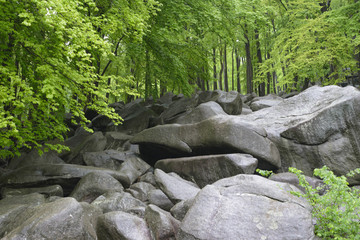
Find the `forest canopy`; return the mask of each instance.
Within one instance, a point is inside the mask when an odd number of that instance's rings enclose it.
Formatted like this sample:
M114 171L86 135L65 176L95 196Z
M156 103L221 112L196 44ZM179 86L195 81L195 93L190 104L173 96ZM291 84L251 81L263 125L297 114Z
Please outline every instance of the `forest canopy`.
M360 1L354 0L170 0L0 0L0 158L12 157L22 148L40 147L44 142L49 148L61 150L61 145L48 143L55 139L63 140L67 129L64 119L67 113L71 113L74 120L85 128L88 121L83 113L87 109L92 109L120 123L121 119L108 104L119 101L127 102L135 98L157 98L168 91L190 95L197 89L202 90L220 89L226 91L234 90L244 94L254 92L261 96L282 91L303 90L313 83L325 85L342 83L350 76L360 78Z

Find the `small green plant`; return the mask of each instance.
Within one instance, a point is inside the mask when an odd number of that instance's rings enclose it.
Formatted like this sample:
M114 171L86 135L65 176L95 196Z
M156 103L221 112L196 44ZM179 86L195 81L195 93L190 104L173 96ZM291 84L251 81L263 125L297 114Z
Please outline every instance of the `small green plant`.
M313 207L312 213L314 218L316 219L315 234L322 239L343 239L360 240L360 192L354 188L350 188L346 177L352 177L356 174L360 174L360 168L354 170L350 172L345 176L337 176L325 166L314 170L314 176L320 177L323 181L325 185L315 189L306 181L302 171L295 168L289 168L289 171L296 174L299 179L299 185L305 188L305 194L294 192L291 193L300 197L305 197ZM323 195L319 195L319 191L325 188L327 192Z
M273 175L273 171L266 170L256 169L256 172L260 174L262 176L268 178Z

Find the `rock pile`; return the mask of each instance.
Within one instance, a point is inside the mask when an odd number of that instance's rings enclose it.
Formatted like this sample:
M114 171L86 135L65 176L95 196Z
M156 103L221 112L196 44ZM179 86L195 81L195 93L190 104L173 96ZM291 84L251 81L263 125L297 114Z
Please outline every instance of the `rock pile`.
M299 168L310 176L313 169L325 165L338 174L343 174L352 169L360 167L360 92L352 87L330 87L313 87L297 95L286 99L274 96L258 97L251 95L243 96L235 92L226 93L221 91L201 92L190 98L169 93L156 101L137 100L128 104L116 103L111 105L124 120L124 125L114 126L109 119L90 111L86 112L96 133L90 134L80 128L73 129L74 135L64 142L71 150L60 155L49 151L41 157L34 151L12 160L7 170L0 177L1 196L0 205L0 239L162 239L202 240L209 239L315 239L311 208L306 201L292 195L290 191L300 191L293 175L285 173L290 166ZM257 167L279 173L268 179L254 174ZM309 177L312 185L322 184L320 180ZM350 182L355 185L360 184L360 179L354 178Z

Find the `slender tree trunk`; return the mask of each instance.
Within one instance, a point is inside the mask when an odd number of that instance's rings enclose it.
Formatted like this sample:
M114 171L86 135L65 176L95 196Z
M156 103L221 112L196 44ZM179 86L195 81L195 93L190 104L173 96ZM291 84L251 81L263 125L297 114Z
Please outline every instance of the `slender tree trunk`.
M219 76L219 84L220 90L223 90L223 87L222 80L224 68L223 57L223 51L221 47L220 48L220 64L221 66Z
M213 76L214 80L213 85L214 90L217 90L217 76L216 61L216 48L213 48Z
M237 81L237 90L240 94L241 93L241 89L240 74L240 64L241 62L238 50L239 49L235 48L236 61L236 65Z
M245 44L246 58L246 68L247 86L247 93L252 93L253 91L253 72L251 56L250 42L248 37L247 34L247 30L244 35L246 40Z
M259 33L257 29L255 29L255 34L256 46L257 52L258 64L259 66L262 62L262 57L260 45ZM259 96L265 96L265 82L261 82L259 85L259 90L258 88L259 94ZM258 65L257 70L259 67Z
M235 80L234 71L235 73L234 65L235 65L234 61L235 61L234 57L235 51L235 47L233 46L231 55L232 59L232 86L231 88L233 92L235 89Z
M146 64L145 69L146 67L145 78L145 99L148 99L150 97L151 91L151 81L150 64L150 54L148 50L146 50Z
M227 92L229 91L228 80L228 74L227 59L227 46L225 43L224 50L224 81L225 91Z

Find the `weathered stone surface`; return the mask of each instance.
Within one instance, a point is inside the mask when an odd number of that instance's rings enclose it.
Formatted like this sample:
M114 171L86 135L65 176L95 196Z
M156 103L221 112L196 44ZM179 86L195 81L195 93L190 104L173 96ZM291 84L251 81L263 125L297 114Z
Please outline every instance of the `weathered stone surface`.
M179 202L173 206L170 210L170 212L177 220L182 221L184 218L186 214L192 205L193 205L195 197L193 198Z
M112 121L109 117L102 115L98 115L92 119L91 122L93 128L98 131L102 131L106 129L107 127Z
M17 196L14 196L6 197L0 200L0 206L3 205L20 205L18 204L25 205L38 205L42 204L46 202L45 196L43 194L37 193L29 193L29 194Z
M7 197L23 195L34 193L39 193L49 197L50 196L56 196L63 197L63 190L61 186L59 185L53 185L51 186L42 187L34 188L5 188L5 187L1 189L1 195L3 198Z
M125 148L125 143L127 143L132 137L133 136L120 132L116 132L112 131L114 132L107 132L104 134L107 140L107 144L105 148L106 149L112 149L120 151L123 151Z
M175 172L185 179L195 181L200 188L212 183L220 179L240 174L253 174L257 168L258 160L247 154L225 154L223 155L214 155L190 157L185 158L167 159L160 160L156 162L155 167L167 172Z
M243 120L264 128L268 134L268 138L272 140L276 145L280 152L282 163L282 169L285 173L289 166L295 167L304 171L306 175L312 175L313 168L318 168L326 165L337 174L342 175L346 174L350 170L360 167L360 161L358 157L360 150L360 121L360 91L351 86L343 88L336 86L321 87L315 86L293 97L286 99L281 103L274 107L263 109L252 114L244 116L240 116ZM353 179L353 183L360 180L360 178Z
M122 181L122 183L125 187L129 187L132 184L142 175L152 167L140 158L135 155L129 155L128 157L120 167L118 170L119 173L127 177L126 178L125 185Z
M124 121L120 125L108 127L108 130L116 131L125 133L131 135L135 134L149 127L149 123L150 119L157 115L153 112L153 111L146 107L145 107L142 99L138 99L138 100L132 102L125 105L125 108L119 111L119 115L123 118Z
M159 116L159 118L155 124L165 124L172 123L179 117L183 115L189 110L194 107L194 103L192 98L182 98L178 100L171 103L167 109Z
M158 240L176 240L175 236L178 230L180 223L180 222L173 217L172 217L170 213L165 211L154 205L151 204L147 206L145 213L145 219L150 229L152 236L153 239Z
M104 150L106 151L98 152L88 152L84 153L83 158L86 165L91 166L97 167L106 168L113 170L118 170L121 166L122 163L128 159L134 157L135 155L134 153L130 152L122 152L115 150Z
M133 184L126 190L129 192L136 198L144 202L148 201L148 196L149 192L156 189L152 184L144 182L140 182Z
M102 168L98 168L94 167L77 165L71 164L41 164L39 165L35 165L23 167L8 173L7 173L0 177L0 186L18 188L51 185L57 184L61 185L64 191L65 196L71 192L78 181L84 176L89 173L96 172L105 173L110 175L119 181L123 184L128 184L128 177L121 173L120 172Z
M283 98L273 94L268 95L263 97L257 97L252 100L250 104L250 107L252 111L257 111L264 108L275 106L283 102L284 101Z
M190 184L186 181L170 175L166 173L159 169L155 169L155 177L157 184L159 187L168 197L174 204L183 200L186 200L191 198L195 196L200 190L200 189L195 187L191 184Z
M10 228L11 231L11 227L14 223L19 217L27 208L29 206L22 204L10 204L12 205L6 204L0 204L0 236L1 240L5 234Z
M99 239L104 240L122 239L125 240L151 240L151 235L146 223L143 219L128 213L123 212L119 211L110 212L103 215L99 217L97 227L97 235Z
M148 172L146 173L139 178L139 181L142 182L146 182L152 184L154 186L156 186L156 182L155 177L153 173L154 172Z
M183 240L202 239L272 239L295 240L314 239L314 230L311 217L310 208L306 202L290 194L287 190L295 188L290 185L272 181L255 175L239 175L237 176L220 180L213 185L209 185L202 189L195 199L193 204L185 216L181 224L180 229L177 235L177 239Z
M107 140L101 132L96 132L92 134L87 132L84 130L80 129L76 135L70 138L63 143L70 148L70 151L63 152L60 156L66 163L77 164L83 164L83 154L86 152L96 152L104 150L107 143Z
M116 211L121 211L130 213L133 212L137 213L139 207L142 207L144 211L146 206L144 203L137 199L133 197L130 193L125 192L119 193L121 192L108 192L100 196L90 204L99 207L104 213Z
M196 105L198 105L205 102L214 101L218 103L223 109L226 113L232 115L236 115L241 114L242 108L242 104L241 95L237 92L236 91L226 92L220 90L217 90L213 91L205 91L198 93L196 97L195 95Z
M7 225L7 232L3 238L4 240L11 239L80 239L97 239L96 233L94 229L96 217L102 213L95 208L79 203L74 198L63 198L53 202L44 204L34 207L27 208L22 214L18 214L16 221Z
M147 198L148 196L149 203L157 206L166 211L170 211L170 210L174 205L170 200L165 194L164 192L159 189L154 189L156 190L152 190L149 192Z
M99 172L94 172L86 175L79 181L70 195L70 197L74 198L78 201L91 203L94 200L99 196L109 191L115 191L122 192L124 189L120 182L108 174Z
M283 173L273 174L273 175L269 177L269 179L274 181L288 183L293 185L300 189L300 190L305 191L305 189L299 185L299 181L298 177L294 174L289 172L287 172ZM317 178L313 177L305 176L306 181L314 188L316 188L324 185L323 181ZM324 193L325 189L323 189L320 193L320 194Z
M182 157L192 155L207 155L211 153L217 154L222 153L247 153L252 155L259 160L259 167L265 169L265 167L270 168L279 168L281 165L279 152L276 147L267 137L265 130L249 123L245 123L239 116L216 116L195 124L188 124L184 125L174 124L164 125L145 130L132 138L131 142L140 145L140 150L143 155L148 157L150 162L166 158Z
M174 123L183 124L190 124L199 122L217 115L227 115L219 104L215 102L211 101L209 102L203 103L198 106L195 108L190 110L185 114L181 116L174 121Z
M59 157L58 157L56 153L52 151L46 152L45 152L40 156L38 151L39 150L35 149L28 153L23 153L20 157L16 157L10 161L10 163L7 169L15 169L30 165L47 163L48 165L49 163L56 164L64 164L65 162Z

